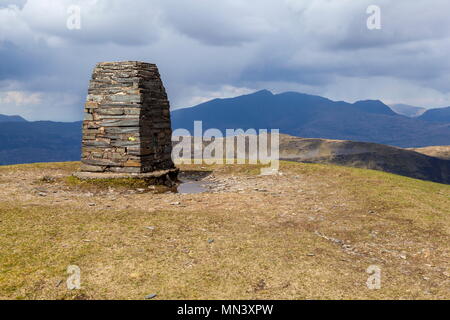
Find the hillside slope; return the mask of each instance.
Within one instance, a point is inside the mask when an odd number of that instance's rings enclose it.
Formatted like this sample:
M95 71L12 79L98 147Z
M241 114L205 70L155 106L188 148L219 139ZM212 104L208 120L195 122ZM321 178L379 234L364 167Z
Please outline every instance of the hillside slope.
M208 183L211 188L204 194L155 193L126 188L78 184L68 177L80 166L76 163L25 165L0 168L0 299L142 299L149 294L156 294L158 299L450 299L448 288L450 252L450 186L412 179L375 171L325 165L282 162L281 167L282 176L259 176L259 166L182 166L183 171ZM81 271L81 290L68 290L66 286L68 265L77 265ZM366 271L373 264L382 269L381 290L369 290L366 285L369 275Z
M361 142L317 139L308 139L289 136L285 135L280 135L280 155L281 159L294 161L316 163L333 164L359 168L378 170L414 178L450 184L450 161L433 157L410 150L378 144Z
M293 161L307 163L330 164L365 169L378 170L408 177L441 183L450 184L450 160L443 157L443 151L450 151L448 147L433 147L433 150L440 148L441 152L441 158L432 156L423 152L384 145L372 143L338 140L303 138L280 134L280 140L279 151L281 160ZM231 145L235 144L235 150L234 157L237 157L237 149L235 137L227 137L226 144L219 138L220 144L224 146L223 153L225 156L226 152L225 145ZM246 136L246 157L249 158L249 136ZM194 139L191 139L191 157L193 159ZM212 142L204 141L203 146L204 148ZM257 159L258 155L252 153L252 159Z
M429 147L420 148L416 148L410 149L410 150L427 155L433 157L442 159L446 160L450 160L450 146L431 146Z

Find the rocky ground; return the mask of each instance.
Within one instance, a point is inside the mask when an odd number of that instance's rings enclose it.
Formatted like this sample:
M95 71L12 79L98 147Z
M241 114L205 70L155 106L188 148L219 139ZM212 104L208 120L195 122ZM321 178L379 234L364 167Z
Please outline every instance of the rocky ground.
M374 171L333 166L282 162L280 174L272 176L261 176L259 166L182 166L181 180L197 181L195 185L204 185L205 192L180 194L166 188L121 184L92 184L78 181L70 176L78 167L79 163L45 164L0 167L0 299L142 299L150 295L156 299L337 299L389 298L410 299L450 299L449 241L450 225L450 186L417 180ZM66 284L68 265L77 265L81 271L81 290L68 290ZM381 268L381 290L370 290L366 283L369 275L366 271L371 265Z

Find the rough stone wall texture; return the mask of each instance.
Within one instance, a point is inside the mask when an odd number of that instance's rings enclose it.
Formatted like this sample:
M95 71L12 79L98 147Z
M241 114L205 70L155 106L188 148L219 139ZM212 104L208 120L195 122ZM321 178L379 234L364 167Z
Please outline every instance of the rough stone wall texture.
M171 156L172 147L171 142L171 136L170 105L156 65L140 62L129 61L127 62L104 62L96 65L90 83L86 105L83 126L82 155L82 166L81 171L87 172L144 173L175 168Z

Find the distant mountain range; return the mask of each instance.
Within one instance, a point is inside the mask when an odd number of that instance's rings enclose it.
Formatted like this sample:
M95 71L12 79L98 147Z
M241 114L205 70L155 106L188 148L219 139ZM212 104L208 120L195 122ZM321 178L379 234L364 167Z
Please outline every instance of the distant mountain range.
M0 165L25 163L71 161L80 159L81 145L81 122L67 123L50 122L46 121L32 122L6 122L0 123Z
M448 115L450 108L429 110L417 118L410 118L396 113L386 105L376 100L360 101L353 104L341 101L333 101L322 97L292 92L273 94L269 91L265 90L251 94L227 99L217 99L189 108L174 110L172 114L172 128L184 128L193 132L193 121L202 120L204 129L217 128L225 132L225 129L280 129L281 133L307 138L335 139L377 143L412 148L450 144L450 119ZM29 122L18 116L0 116L0 165L8 164L79 160L81 141L81 122L63 123L43 121Z
M436 123L399 115L380 101L375 100L361 101L352 104L341 101L333 101L322 97L292 92L273 94L266 89L252 94L228 99L216 99L191 108L181 109L172 112L172 118L173 128L186 128L193 132L192 125L194 120L203 120L203 128L217 128L223 131L228 128L240 128L244 129L255 128L279 128L282 133L297 137L347 140L378 143L402 147L418 147L434 145L446 145L450 143L450 121L446 123Z

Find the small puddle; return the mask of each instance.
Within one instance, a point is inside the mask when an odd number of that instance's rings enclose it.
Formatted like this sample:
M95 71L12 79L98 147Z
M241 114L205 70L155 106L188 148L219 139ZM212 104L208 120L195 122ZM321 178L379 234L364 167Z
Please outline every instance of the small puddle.
M208 190L207 186L212 184L211 182L199 181L182 181L182 182L177 188L177 193L184 194L194 194L201 193L209 191Z

